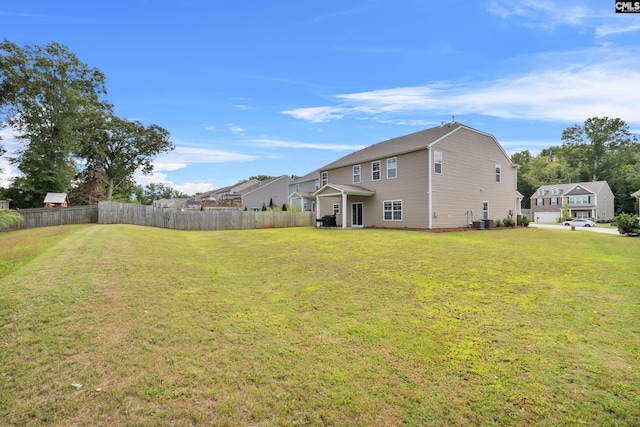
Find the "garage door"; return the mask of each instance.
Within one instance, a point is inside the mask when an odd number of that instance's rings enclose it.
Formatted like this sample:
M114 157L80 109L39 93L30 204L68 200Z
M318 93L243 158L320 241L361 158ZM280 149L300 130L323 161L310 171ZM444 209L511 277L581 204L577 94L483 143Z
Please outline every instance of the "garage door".
M535 218L536 222L543 223L556 223L556 219L561 217L560 216L560 212L536 212L535 214Z

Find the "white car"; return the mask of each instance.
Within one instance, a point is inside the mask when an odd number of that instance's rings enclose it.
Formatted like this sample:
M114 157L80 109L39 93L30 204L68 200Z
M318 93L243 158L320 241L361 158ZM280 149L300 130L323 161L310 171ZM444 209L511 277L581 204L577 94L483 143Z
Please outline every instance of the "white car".
M587 227L595 227L596 225L593 221L586 219L571 219L573 220L568 220L563 222L563 225L566 226Z

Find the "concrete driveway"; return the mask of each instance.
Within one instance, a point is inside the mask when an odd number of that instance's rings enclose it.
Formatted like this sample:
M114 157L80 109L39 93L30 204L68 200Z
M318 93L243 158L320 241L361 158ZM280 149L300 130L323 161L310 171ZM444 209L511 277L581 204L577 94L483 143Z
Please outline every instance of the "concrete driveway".
M575 227L575 230L580 231L584 230L587 231L602 233L609 234L620 235L617 228L611 228L589 227ZM571 230L571 226L566 226L551 224L540 224L531 222L529 227L538 228L554 229L563 230Z

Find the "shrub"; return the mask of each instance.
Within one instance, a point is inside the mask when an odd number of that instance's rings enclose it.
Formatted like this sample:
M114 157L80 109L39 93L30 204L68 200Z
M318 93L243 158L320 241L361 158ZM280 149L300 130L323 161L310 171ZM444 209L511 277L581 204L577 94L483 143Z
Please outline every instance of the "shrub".
M0 229L7 227L15 223L22 221L23 217L17 211L13 210L0 210Z
M614 218L612 222L617 228L620 234L633 235L638 235L640 232L640 217L634 214L630 214L622 213Z
M281 210L282 211L284 212L287 211L287 207L285 203L283 203Z
M521 219L521 225L525 227L528 227L529 223L530 225L530 221L529 217L525 216L524 215Z
M267 211L267 208L265 203L263 203L261 210L262 211Z
M499 219L495 220L494 221L494 225L497 227L501 227L503 224L501 220Z
M511 218L505 218L503 221L504 226L507 227L513 227L516 225L514 220Z

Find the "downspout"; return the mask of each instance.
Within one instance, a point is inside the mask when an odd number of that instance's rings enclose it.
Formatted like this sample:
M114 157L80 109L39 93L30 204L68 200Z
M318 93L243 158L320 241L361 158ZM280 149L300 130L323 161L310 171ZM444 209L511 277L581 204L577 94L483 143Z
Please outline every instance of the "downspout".
M315 196L316 204L316 218L317 220L321 219L320 212L320 196ZM320 227L320 222L318 221L316 221L316 227Z
M432 229L432 210L433 212L432 203L432 166L431 151L430 146L427 147L428 157L428 214L428 229Z

